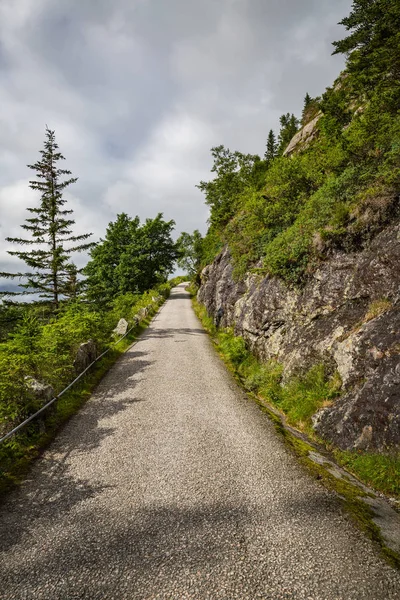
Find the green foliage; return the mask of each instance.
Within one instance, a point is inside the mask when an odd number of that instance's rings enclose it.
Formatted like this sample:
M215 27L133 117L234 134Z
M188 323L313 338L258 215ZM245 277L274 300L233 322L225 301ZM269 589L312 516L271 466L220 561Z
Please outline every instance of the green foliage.
M83 304L74 303L67 307L58 318L53 320L42 328L38 341L39 351L36 356L37 363L36 374L40 379L52 384L56 391L60 391L72 380L75 373L73 365L73 361L80 344L84 341L92 339L101 351L109 337L109 332L103 329L104 325L102 315L87 308Z
M198 230L194 230L192 234L182 232L177 241L178 250L180 255L177 261L179 267L185 270L190 279L194 279L198 276L201 269L203 256L203 238L201 234Z
M277 155L278 151L278 146L275 135L272 129L269 132L267 141L266 150L264 157L266 162L268 163L272 161Z
M208 182L201 181L197 187L204 192L206 204L210 206L211 211L210 224L219 227L224 226L234 214L238 206L241 193L248 187L252 185L257 185L257 172L256 165L261 162L258 156L233 152L222 145L211 149L214 162L211 172L215 174L215 178Z
M70 185L76 182L77 178L72 178L69 170L57 168L57 163L65 158L58 150L54 132L46 128L46 140L41 155L42 159L28 167L35 171L38 179L30 181L30 188L41 193L41 202L39 207L26 209L33 215L21 227L31 234L31 239L13 238L5 238L10 242L25 246L33 246L31 250L7 251L23 261L32 270L28 273L1 273L1 277L25 279L25 283L20 284L22 294L38 294L42 298L52 300L54 308L58 308L60 297L69 297L77 294L76 267L70 263L70 254L91 248L92 243L81 243L92 234L74 235L71 229L75 222L70 216L72 211L64 208L66 201L63 197L63 191ZM62 180L66 175L67 179Z
M399 4L391 0L354 0L352 14L341 22L352 32L348 38L335 44L336 51L349 53L347 68L321 98L313 99L306 93L302 118L303 125L319 115L312 137L288 157L283 157L282 153L298 129L299 124L294 114L286 113L280 119L279 149L276 149L273 131L269 134L269 145L263 162L248 155L245 164L237 159L241 153L233 153L220 146L213 149L215 179L198 187L204 191L211 210L210 227L203 244L203 264L211 262L226 243L229 247L236 277L240 278L254 268L260 274L268 273L282 278L290 284L301 284L321 259L328 257L335 248L355 249L400 213L396 207L400 186L400 76L396 76L400 63Z
M203 240L202 249L202 267L212 262L217 254L221 251L224 245L224 241L222 235L218 230L216 226L211 224Z
M400 497L400 454L388 454L366 453L359 451L347 452L336 450L335 455L336 459L344 466L362 480L372 487L392 496Z
M334 53L345 53L348 57L347 68L361 88L369 93L375 93L376 87L381 88L395 87L400 91L400 6L398 0L353 0L352 12L340 22L351 33L342 40L333 42L335 49Z
M141 225L138 216L133 219L124 213L117 215L116 221L108 226L105 239L100 241L91 251L91 259L84 270L87 277L87 294L90 299L101 305L108 305L117 295L128 293L141 294L146 290L166 280L178 255L178 249L171 236L175 221L164 221L161 212L153 219L148 219Z
M282 394L281 380L283 369L282 365L275 360L271 360L264 364L259 362L251 353L239 366L238 371L246 388L252 392L260 395L273 404L278 404Z
M289 423L311 431L311 416L315 414L324 403L328 403L340 394L341 380L336 374L332 377L328 377L325 366L322 363L313 367L301 377L294 377L282 388L282 398L277 404L286 415Z
M278 138L278 153L282 154L290 142L293 137L297 132L300 124L298 119L296 118L294 114L287 113L280 117L280 130Z
M246 347L244 339L241 337L235 337L232 330L226 330L220 333L218 337L219 341L219 345L220 349L232 364L236 366L243 362L250 355Z

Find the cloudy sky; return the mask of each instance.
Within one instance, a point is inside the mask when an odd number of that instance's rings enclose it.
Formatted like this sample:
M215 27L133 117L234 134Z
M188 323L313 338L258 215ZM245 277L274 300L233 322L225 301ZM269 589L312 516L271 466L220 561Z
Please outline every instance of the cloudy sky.
M21 235L20 225L28 215L25 207L35 205L39 198L27 187L31 172L25 165L36 161L44 139L45 124L56 131L56 138L66 159L65 164L79 179L67 194L78 232L93 232L95 241L104 234L106 225L122 210L133 216L153 217L159 212L176 221L176 231L206 230L207 209L196 183L211 176L210 147L221 144L238 151L263 154L269 128L279 131L279 115L290 111L300 116L305 92L319 96L343 68L343 57L331 57L331 42L344 36L344 32L336 23L349 13L352 0L153 0L0 0L0 270L14 268L4 237Z

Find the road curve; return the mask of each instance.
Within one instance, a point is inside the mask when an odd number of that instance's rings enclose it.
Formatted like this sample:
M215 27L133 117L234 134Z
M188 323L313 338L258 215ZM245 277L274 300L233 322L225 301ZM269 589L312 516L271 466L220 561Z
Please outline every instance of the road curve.
M336 498L303 470L276 435L270 422L237 386L220 361L192 311L189 297L181 286L173 290L170 298L142 337L115 365L82 410L71 420L32 469L28 481L1 506L1 528L0 597L4 600L76 600L154 600L222 599L387 600L400 598L400 576L379 557L372 545L345 517Z

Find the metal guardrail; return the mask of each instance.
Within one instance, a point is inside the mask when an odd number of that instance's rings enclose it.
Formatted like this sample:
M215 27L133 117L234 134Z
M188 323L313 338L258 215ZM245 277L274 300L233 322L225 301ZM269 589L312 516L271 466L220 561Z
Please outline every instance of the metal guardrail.
M112 349L121 341L132 331L136 328L138 324L137 323L127 331L118 341L113 344L86 367L71 383L58 394L48 402L35 413L26 419L13 429L2 437L0 439L0 445L4 442L25 426L43 412L69 390L76 382L80 380L87 371L97 362Z

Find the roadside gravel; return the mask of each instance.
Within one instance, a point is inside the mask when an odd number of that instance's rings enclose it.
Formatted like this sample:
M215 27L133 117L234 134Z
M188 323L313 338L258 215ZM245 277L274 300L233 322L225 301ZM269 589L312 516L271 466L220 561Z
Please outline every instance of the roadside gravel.
M193 313L188 295L179 285L143 337L113 367L84 408L67 425L33 468L28 481L1 506L0 533L0 598L7 600L96 600L207 600L225 599L382 600L400 599L400 574L383 562L370 541L359 532L342 512L338 499L305 472L281 442L267 418L240 390L215 353L208 338Z

